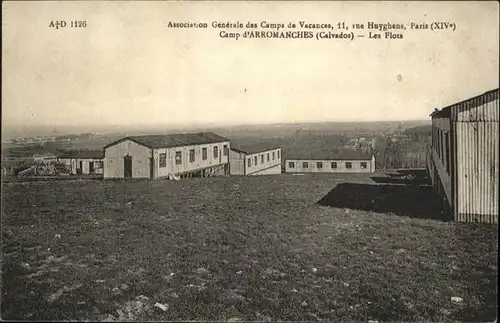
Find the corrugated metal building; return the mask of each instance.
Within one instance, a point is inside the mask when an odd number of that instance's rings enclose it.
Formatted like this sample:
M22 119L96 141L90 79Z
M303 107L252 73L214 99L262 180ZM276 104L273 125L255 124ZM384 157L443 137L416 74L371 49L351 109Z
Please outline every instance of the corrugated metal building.
M306 153L301 156L287 157L285 164L285 172L290 173L304 173L308 172L319 173L375 173L375 157L369 154L353 150L343 150L345 151L331 152L322 152Z
M499 88L471 98L436 111L431 114L432 122L432 140L428 157L428 167L434 187L443 198L445 207L452 213L456 222L475 222L498 223L499 139Z
M230 152L230 171L231 175L260 175L281 174L281 148L260 143L241 145L233 143L232 142Z
M87 175L103 175L104 171L104 151L80 150L82 151L68 151L61 154L57 156L57 162L66 166L70 170L71 174L80 175L80 174Z
M104 163L104 178L141 178L152 179L173 177L212 176L229 174L229 154L230 144L228 139L211 132L201 132L199 133L169 134L163 135L129 136L114 142L104 147L105 154Z

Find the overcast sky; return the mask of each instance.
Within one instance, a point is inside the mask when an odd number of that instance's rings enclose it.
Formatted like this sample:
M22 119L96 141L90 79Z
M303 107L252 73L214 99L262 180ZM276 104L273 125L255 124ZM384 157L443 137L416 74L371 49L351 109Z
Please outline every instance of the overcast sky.
M426 119L432 110L498 87L499 12L497 2L417 2L411 3L389 2L380 3L360 2L189 2L185 3L163 2L11 2L3 2L2 124L49 125L167 124L172 125L209 122L228 124L321 121L350 121ZM212 21L295 22L299 20L317 23L345 21L349 24L372 21L382 23L432 22L436 20L456 22L456 31L406 31L401 41L358 39L354 41L294 39L220 39L217 29L168 29L168 21L203 21L211 25ZM87 20L87 28L49 29L50 20Z

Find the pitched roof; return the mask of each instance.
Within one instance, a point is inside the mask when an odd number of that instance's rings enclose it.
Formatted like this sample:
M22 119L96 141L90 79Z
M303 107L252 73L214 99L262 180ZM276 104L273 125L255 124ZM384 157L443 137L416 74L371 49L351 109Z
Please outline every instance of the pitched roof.
M61 153L56 157L61 158L75 158L86 159L84 158L93 159L99 159L104 158L104 151L100 150L96 151L97 150L69 150Z
M130 140L147 147L152 148L163 148L184 146L215 143L229 140L212 132L200 132L198 133L167 134L160 135L129 136L113 142L105 146L104 149L125 140Z
M461 112L470 110L476 107L487 103L497 99L499 94L499 88L491 90L484 93L476 96L445 107L440 110L436 109L429 115L432 117L436 117L441 118L446 117L450 117L452 109L458 108Z
M360 151L345 149L347 150L333 151L309 151L311 152L304 151L300 153L294 154L290 156L286 156L286 160L372 160L372 155L367 153L359 152Z
M231 150L232 150L247 154L251 154L268 151L271 150L277 149L281 148L276 144L262 143L240 144L236 142L231 142Z

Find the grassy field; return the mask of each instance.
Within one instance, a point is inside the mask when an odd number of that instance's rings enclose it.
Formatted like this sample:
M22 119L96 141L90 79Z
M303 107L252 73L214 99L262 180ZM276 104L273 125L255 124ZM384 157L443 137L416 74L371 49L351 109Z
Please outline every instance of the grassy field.
M365 176L316 175L295 176L282 174L278 176L215 178L201 178L178 181L141 181L119 182L84 181L5 183L2 188L2 288L1 319L36 320L268 320L443 321L493 321L496 316L498 227L478 224L459 224L440 220L429 189L416 186L396 186L385 183L379 184ZM453 302L451 297L460 297L463 301ZM164 305L163 310L155 306L156 302Z

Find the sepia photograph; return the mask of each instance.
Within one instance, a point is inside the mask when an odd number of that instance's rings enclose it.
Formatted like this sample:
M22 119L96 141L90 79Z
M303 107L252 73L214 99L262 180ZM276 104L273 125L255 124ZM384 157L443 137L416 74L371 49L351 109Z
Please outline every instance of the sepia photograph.
M495 1L117 1L2 1L1 249L0 312L1 321L260 322L288 321L365 322L497 322L498 298L499 125L499 3Z

